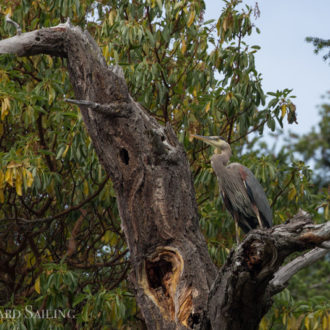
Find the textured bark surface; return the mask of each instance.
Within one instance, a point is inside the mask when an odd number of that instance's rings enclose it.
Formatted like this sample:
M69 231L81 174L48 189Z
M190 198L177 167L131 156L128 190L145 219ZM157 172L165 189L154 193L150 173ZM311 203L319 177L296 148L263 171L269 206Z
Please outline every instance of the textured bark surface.
M238 248L231 253L226 263L219 272L211 261L204 238L199 229L196 202L189 165L185 153L170 126L162 127L140 106L131 99L120 68L107 66L96 43L89 34L67 24L63 24L56 27L35 31L0 41L0 53L11 53L23 56L44 53L56 56L66 57L71 81L77 101L70 100L80 106L84 121L100 160L114 184L123 228L129 248L133 270L130 278L136 288L136 297L149 329L208 329L256 329L261 318L271 305L271 296L285 287L280 273L277 284L272 283L272 279L287 255L293 252L320 245L330 238L330 226L319 227L310 225L310 219L303 212L294 222L265 230L257 230L250 233Z
M67 30L65 43L71 47L67 52L69 72L77 99L92 101L102 104L111 104L118 107L118 113L114 114L95 111L83 106L81 108L84 120L101 162L110 176L114 184L123 228L131 254L133 273L131 277L137 291L137 297L147 324L154 328L174 329L177 324L188 325L193 314L201 313L207 300L207 294L217 272L208 255L205 241L199 230L196 205L190 171L184 151L170 127L162 127L129 97L126 84L118 69L117 74L106 66L97 46L87 33L82 34L78 28ZM196 267L203 270L195 277Z

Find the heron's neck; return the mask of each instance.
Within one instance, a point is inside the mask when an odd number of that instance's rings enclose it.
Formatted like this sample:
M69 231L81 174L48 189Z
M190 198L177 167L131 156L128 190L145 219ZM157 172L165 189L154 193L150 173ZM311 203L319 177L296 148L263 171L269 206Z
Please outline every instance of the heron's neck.
M231 156L231 150L227 149L223 150L219 150L218 147L216 150L215 148L215 153L212 158L214 157L214 160L218 163L219 163L224 166L226 166L228 163Z
M214 154L211 158L211 164L213 169L217 176L218 176L222 173L226 172L227 170L226 166L228 163L229 158L227 154Z

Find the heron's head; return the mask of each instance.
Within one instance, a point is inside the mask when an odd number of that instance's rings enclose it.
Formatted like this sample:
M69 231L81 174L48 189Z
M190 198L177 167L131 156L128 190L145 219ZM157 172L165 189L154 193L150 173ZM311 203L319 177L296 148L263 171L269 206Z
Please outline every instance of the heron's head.
M230 145L220 136L204 136L196 135L192 134L191 136L208 144L215 147L215 153L221 153L224 151L231 151Z

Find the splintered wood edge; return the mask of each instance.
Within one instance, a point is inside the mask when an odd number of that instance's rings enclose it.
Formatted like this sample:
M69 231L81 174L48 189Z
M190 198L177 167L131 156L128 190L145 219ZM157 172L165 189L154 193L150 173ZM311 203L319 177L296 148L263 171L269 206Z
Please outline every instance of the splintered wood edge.
M155 252L144 260L140 274L139 284L141 288L143 288L145 295L147 295L159 309L163 317L177 322L178 321L185 326L188 327L188 320L192 312L193 304L193 292L192 288L184 285L182 287L178 285L184 269L184 263L182 255L178 249L170 246L161 246L156 248Z

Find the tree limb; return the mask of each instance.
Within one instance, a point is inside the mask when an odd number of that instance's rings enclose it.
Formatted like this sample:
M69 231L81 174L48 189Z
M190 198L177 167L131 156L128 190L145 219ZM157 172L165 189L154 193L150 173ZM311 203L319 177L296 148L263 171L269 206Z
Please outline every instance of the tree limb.
M46 222L50 222L54 220L62 217L66 215L75 210L79 209L87 203L89 202L97 196L102 190L109 179L108 175L104 180L99 186L97 190L80 203L62 211L55 215L43 218L35 219L28 219L19 217L9 218L4 218L0 219L0 222L9 221L17 221L22 223L23 224L41 223Z
M22 31L22 30L19 24L12 20L12 18L11 20L9 15L8 13L5 17L5 21L8 23L12 24L16 29L17 30L17 34L18 36L21 35Z
M275 294L283 290L286 286L289 280L298 272L304 268L314 263L322 258L330 252L328 249L323 249L317 247L301 256L298 257L279 269L275 274L273 279L271 280L269 285L271 289L271 294Z
M70 103L75 104L79 106L85 106L91 109L99 112L105 115L111 116L114 117L128 117L130 113L132 110L132 104L130 103L120 103L104 104L100 104L96 102L84 100L80 100L68 99L65 98L64 101Z

